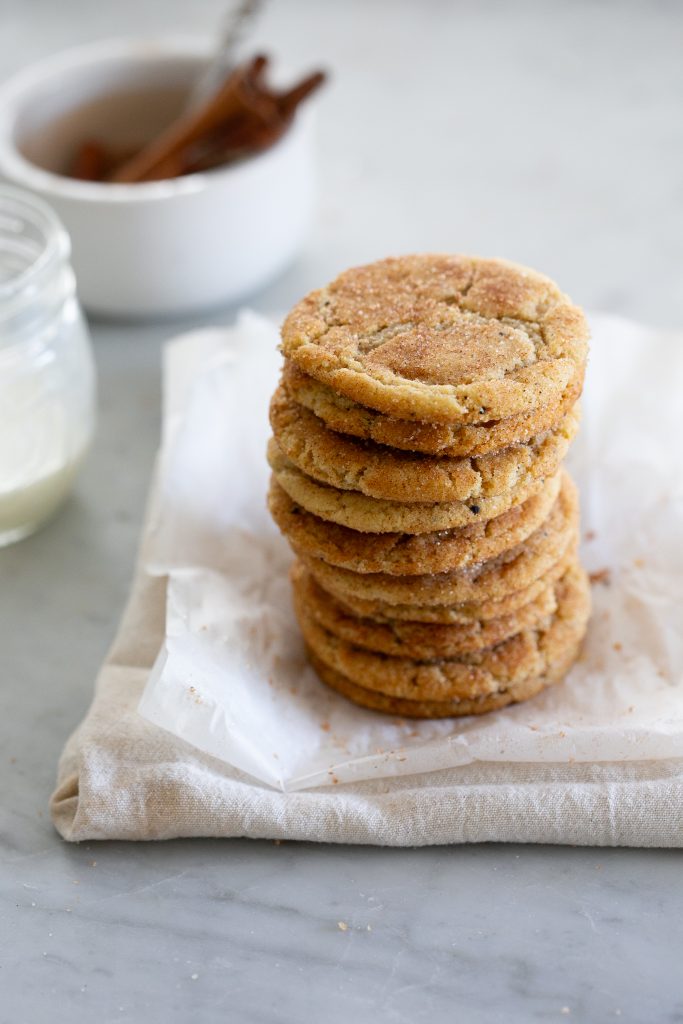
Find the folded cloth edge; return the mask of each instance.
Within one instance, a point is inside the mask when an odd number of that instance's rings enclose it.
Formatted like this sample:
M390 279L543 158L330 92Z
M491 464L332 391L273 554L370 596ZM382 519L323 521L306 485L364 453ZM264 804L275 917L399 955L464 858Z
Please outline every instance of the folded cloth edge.
M140 555L133 587L115 639L100 672L90 709L67 743L59 763L57 787L50 804L54 825L66 840L118 839L139 840L194 836L267 838L403 846L492 841L608 846L683 847L683 760L640 761L617 764L510 764L478 763L417 776L396 777L286 794L272 790L143 721L136 710L144 682L164 638L165 580L145 574ZM144 522L149 524L155 485Z
M55 826L65 840L141 840L189 837L242 837L397 846L498 842L543 843L600 846L683 847L683 761L658 761L605 764L536 765L479 763L418 776L396 777L291 793L270 789L143 721L136 710L140 693L163 638L166 580L149 576L138 567L130 598L113 644L97 680L94 700L85 718L68 741L59 764L58 783L49 805Z

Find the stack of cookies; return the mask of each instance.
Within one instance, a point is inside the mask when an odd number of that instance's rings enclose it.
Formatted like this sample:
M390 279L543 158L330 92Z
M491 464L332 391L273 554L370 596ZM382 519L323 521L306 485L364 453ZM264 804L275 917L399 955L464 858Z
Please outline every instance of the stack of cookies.
M578 406L587 355L587 326L583 314L547 277L507 262L457 256L410 256L349 270L325 288L310 294L293 309L282 327L283 374L271 405L269 510L297 556L292 572L295 609L311 660L323 682L359 705L396 715L438 717L481 713L526 699L563 677L577 656L589 616L589 584L577 556L579 524L577 491L562 464L579 424Z

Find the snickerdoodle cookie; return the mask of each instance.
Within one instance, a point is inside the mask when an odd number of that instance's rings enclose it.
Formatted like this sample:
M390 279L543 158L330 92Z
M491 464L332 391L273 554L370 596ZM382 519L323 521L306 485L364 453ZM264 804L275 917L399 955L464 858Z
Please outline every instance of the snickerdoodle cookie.
M522 631L534 627L553 614L557 607L556 591L558 584L550 585L533 600L516 611L496 619L482 620L474 619L466 624L432 624L394 620L385 622L356 616L330 594L322 589L302 563L297 561L292 568L291 575L296 604L302 614L308 616L329 632L352 645L392 656L424 660L453 657L494 646Z
M268 498L269 508L275 522L294 548L306 555L358 573L386 573L392 575L415 575L445 572L488 560L521 543L541 526L556 501L563 475L563 470L545 482L539 492L495 518L458 529L420 534L391 533L377 534L363 533L322 519L296 504L273 477Z
M329 430L319 418L287 397L281 387L272 398L270 413L271 423L279 449L297 468L315 480L342 490L357 491L369 497L407 503L418 502L466 502L470 503L511 491L530 478L546 477L558 467L577 431L579 422L578 407L573 407L554 429L490 455L471 457L433 457L399 451L370 442L364 442Z
M553 442L544 449L543 460L536 460L532 471L525 473L510 490L469 501L427 502L418 501L404 502L371 497L354 490L343 490L315 480L284 455L274 438L270 439L267 455L276 481L296 503L318 517L361 532L418 534L454 529L495 518L542 490L547 478L557 472L567 445L566 438L552 435Z
M559 579L576 559L576 543L572 543L562 558L542 575L526 587L511 592L504 597L463 602L454 604L394 604L375 599L358 597L348 593L334 595L337 601L355 615L371 618L379 622L392 623L398 620L414 622L470 625L474 622L499 618L511 615L538 598L545 589Z
M552 428L566 415L579 398L583 384L585 365L581 365L563 393L558 404L551 403L508 418L476 424L445 424L394 418L354 402L304 373L290 360L285 360L282 376L282 386L290 398L316 415L332 430L401 450L453 457L483 455L501 450L513 444L526 442L534 436Z
M399 576L383 574L360 574L314 559L297 551L298 555L322 587L343 600L359 598L391 604L448 605L470 602L497 601L516 591L522 590L544 575L563 558L567 551L578 542L578 494L573 484L568 477L556 503L544 523L522 543L485 562L472 564L451 572L413 576Z
M484 423L526 413L559 402L586 359L588 331L584 315L550 279L527 268L500 260L454 255L415 255L381 261L347 271L326 287L305 297L291 312L282 326L282 350L301 370L355 402L398 418L443 423Z
M480 714L532 696L561 678L577 658L590 605L587 577L578 560L579 515L577 490L562 465L578 427L580 398L586 365L588 332L584 315L551 280L531 270L505 261L454 255L418 255L385 260L344 272L330 285L305 297L288 315L282 329L283 372L269 409L273 435L267 448L272 474L267 504L297 557L291 572L295 609L311 661L323 682L357 704L396 715L434 717Z
M395 716L431 719L485 714L515 703L526 701L563 679L578 656L582 640L581 636L573 646L568 645L564 652L543 675L528 678L490 695L468 699L457 699L449 701L436 701L398 698L360 686L319 659L312 650L308 649L309 659L319 678L329 687L360 707Z
M590 589L586 572L576 563L567 572L556 587L557 606L555 612L532 627L524 630L493 647L452 658L433 658L426 660L385 655L352 644L329 631L311 616L295 590L295 606L306 644L320 661L364 689L405 700L436 701L470 700L497 695L528 680L542 678L577 647L584 634L590 607Z

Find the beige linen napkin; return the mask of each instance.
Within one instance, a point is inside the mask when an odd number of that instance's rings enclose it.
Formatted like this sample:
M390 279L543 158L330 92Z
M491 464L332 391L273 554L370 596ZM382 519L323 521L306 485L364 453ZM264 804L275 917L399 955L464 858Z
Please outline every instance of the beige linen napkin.
M683 763L679 761L628 762L617 764L537 765L480 763L432 773L383 779L285 794L260 784L144 721L136 711L142 690L164 634L164 581L139 573L116 641L97 681L95 698L86 718L68 742L60 763L58 786L50 804L55 827L66 840L118 839L137 840L183 837L246 837L405 846L492 841L606 846L683 847Z
M627 532L626 555L658 552L665 566L651 566L635 587L622 575L620 586L631 629L629 662L605 664L588 690L602 693L603 714L592 721L586 714L582 727L596 752L573 760L563 752L556 735L548 738L557 756L491 761L485 757L463 766L427 771L288 792L272 788L144 719L137 709L166 632L166 579L148 574L160 545L145 545L124 620L97 682L93 705L64 750L51 806L55 826L66 839L158 839L185 836L238 836L395 845L506 841L600 845L683 846L683 760L672 758L680 753L680 691L676 688L683 652L677 627L677 512L683 501L673 450L662 444L653 450L653 433L604 430L604 422L617 423L624 395L640 395L642 408L637 423L653 423L651 405L683 367L680 339L608 319L595 324L594 382L610 386L609 395L587 403L587 419L602 414L583 435L600 467L600 487L588 488L584 495L594 516L605 495L635 496L635 480L659 481L662 486L646 489L633 517L637 537L621 507L621 533ZM170 549L177 556L181 539L189 544L192 563L214 564L215 536L198 528L205 509L189 502L186 531L172 530ZM189 344L172 347L176 381L188 387L198 347L210 361L212 382L217 383L214 357L224 338L204 335ZM182 402L167 404L164 423L164 453L179 439L184 444ZM638 715L618 716L624 686L638 684L640 732L625 729ZM239 386L230 405L218 389L213 399L234 417L248 414L236 407L242 390L245 407L254 405L255 393ZM252 519L266 484L255 477L237 512ZM162 500L158 486L153 491L147 541L158 524ZM627 744L618 755L604 728L615 715L615 731ZM602 522L611 524L603 546L615 542L611 505L602 509ZM255 451L240 456L249 465L261 457L262 440L256 431ZM164 695L173 721L177 698L171 688L154 691ZM611 650L606 620L593 636ZM261 351L251 349L259 382L264 377ZM263 332L265 349L273 349L272 328L251 324ZM650 662L654 656L668 670L660 679ZM585 695L572 714L588 712ZM644 725L643 710L652 708L651 725ZM217 494L213 504L223 513L223 495ZM189 447L190 469L194 466L195 447ZM596 619L610 612L598 604ZM206 491L199 488L204 504L210 505ZM675 547L661 543L664 532ZM164 572L162 559L152 571ZM228 430L232 421L215 424ZM224 756L220 743L212 751ZM253 415L266 419L260 407ZM186 482L187 461L180 480Z

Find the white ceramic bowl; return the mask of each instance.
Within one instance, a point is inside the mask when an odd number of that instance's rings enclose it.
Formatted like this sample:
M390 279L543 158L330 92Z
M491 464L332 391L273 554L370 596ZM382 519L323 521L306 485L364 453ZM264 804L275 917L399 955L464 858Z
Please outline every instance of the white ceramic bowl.
M78 144L88 136L123 145L131 144L131 126L145 138L167 123L207 58L208 47L200 42L167 39L148 42L124 40L101 43L66 52L23 71L0 88L0 178L39 194L55 209L71 235L79 295L87 310L104 315L142 317L187 313L234 301L257 289L284 268L299 249L309 222L314 193L310 119L305 110L278 144L255 157L226 168L167 181L129 185L94 183L70 179L59 173Z

